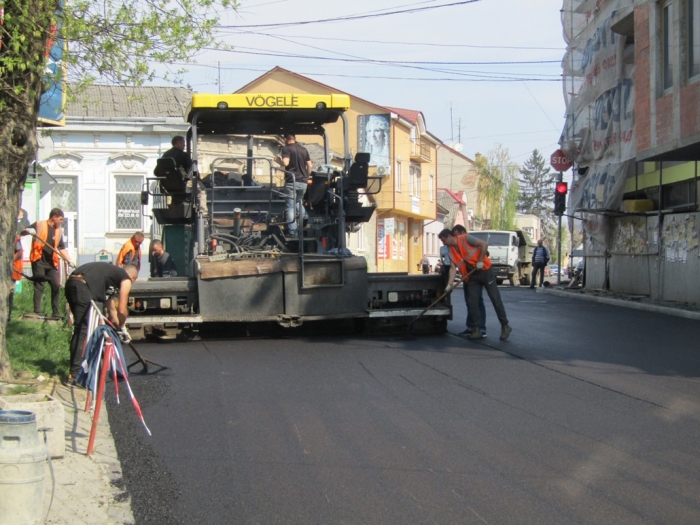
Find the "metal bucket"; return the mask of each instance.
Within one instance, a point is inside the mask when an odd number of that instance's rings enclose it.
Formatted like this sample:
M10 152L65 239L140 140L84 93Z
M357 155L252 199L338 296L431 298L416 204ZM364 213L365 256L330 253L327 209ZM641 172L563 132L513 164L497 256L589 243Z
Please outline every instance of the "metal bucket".
M43 483L45 476L45 465L47 458L47 447L39 440L35 414L27 411L11 410L0 410L0 524L11 525L40 524L43 520Z

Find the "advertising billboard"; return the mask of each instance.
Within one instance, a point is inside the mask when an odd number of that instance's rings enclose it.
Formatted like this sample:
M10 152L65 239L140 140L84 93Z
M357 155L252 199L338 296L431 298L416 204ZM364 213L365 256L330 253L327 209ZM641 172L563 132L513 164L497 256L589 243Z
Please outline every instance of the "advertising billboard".
M51 126L65 126L66 87L65 82L65 65L63 59L65 43L61 35L60 15L56 24L51 27L51 36L47 45L47 59L45 71L45 86L46 90L42 93L39 112L39 124Z
M370 153L369 166L383 166L389 169L390 155L390 114L374 114L370 115L358 115L358 150L364 152Z

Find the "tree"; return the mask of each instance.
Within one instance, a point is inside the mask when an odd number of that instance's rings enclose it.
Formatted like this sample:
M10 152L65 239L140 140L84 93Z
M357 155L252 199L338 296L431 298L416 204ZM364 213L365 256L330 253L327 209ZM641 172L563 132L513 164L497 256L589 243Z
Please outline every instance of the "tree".
M46 82L47 50L56 37L65 40L63 63L67 76L79 89L95 81L137 85L156 78L156 64L174 64L191 61L197 51L205 47L223 47L214 34L219 12L226 9L236 10L236 0L181 0L175 3L164 0L104 0L100 2L89 0L15 0L3 3L4 15L0 29L0 189L0 236L3 240L0 262L0 296L4 298L0 303L0 380L12 379L6 347L6 328L9 292L11 284L11 262L19 204L24 179L35 154L37 143L36 133L41 95Z
M520 196L517 207L519 212L538 216L541 222L542 237L549 241L550 246L556 246L556 226L552 214L552 203L556 178L555 174L550 172L545 160L536 148L530 158L526 160L520 171Z
M478 176L479 204L489 222L489 229L514 229L514 223L519 192L517 176L519 166L513 163L507 149L498 143L495 149L490 151L487 157L476 153L475 164Z

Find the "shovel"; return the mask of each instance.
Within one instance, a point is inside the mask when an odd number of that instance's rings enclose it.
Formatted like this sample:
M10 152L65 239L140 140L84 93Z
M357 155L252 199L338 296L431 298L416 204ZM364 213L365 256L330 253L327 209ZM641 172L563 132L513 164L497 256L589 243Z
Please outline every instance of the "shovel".
M474 268L465 275L458 281L447 287L443 293L437 298L427 307L423 310L409 322L407 330L406 336L410 337L413 324L427 312L440 302L440 301L454 290L457 286L461 284L472 274L477 270Z
M75 269L76 265L63 256L63 255L50 244L42 239L36 234L31 234L32 237L41 242L57 255L60 258L71 268Z

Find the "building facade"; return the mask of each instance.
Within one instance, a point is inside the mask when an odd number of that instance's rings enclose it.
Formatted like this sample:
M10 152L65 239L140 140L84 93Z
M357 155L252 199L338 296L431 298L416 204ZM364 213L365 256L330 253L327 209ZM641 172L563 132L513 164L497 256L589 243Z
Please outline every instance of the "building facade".
M182 88L91 86L66 106L66 126L52 130L50 135L42 138L36 166L30 170L29 179L38 179L42 194L38 207L38 218L45 219L53 207L61 208L65 214L64 226L67 246L73 260L84 262L95 260L95 255L103 250L116 256L122 245L136 231L149 232L151 225L150 213L141 206L140 193L153 172L157 159L171 146L170 141L174 135L184 135L188 128L184 120L185 109L190 100L190 92Z
M700 229L698 170L700 152L700 0L566 0L561 14L568 51L563 63L568 118L561 139L562 148L575 162L575 175L569 208L584 224L584 250L586 257L586 286L685 302L700 302L700 288L687 285L700 279L700 253L697 246Z

